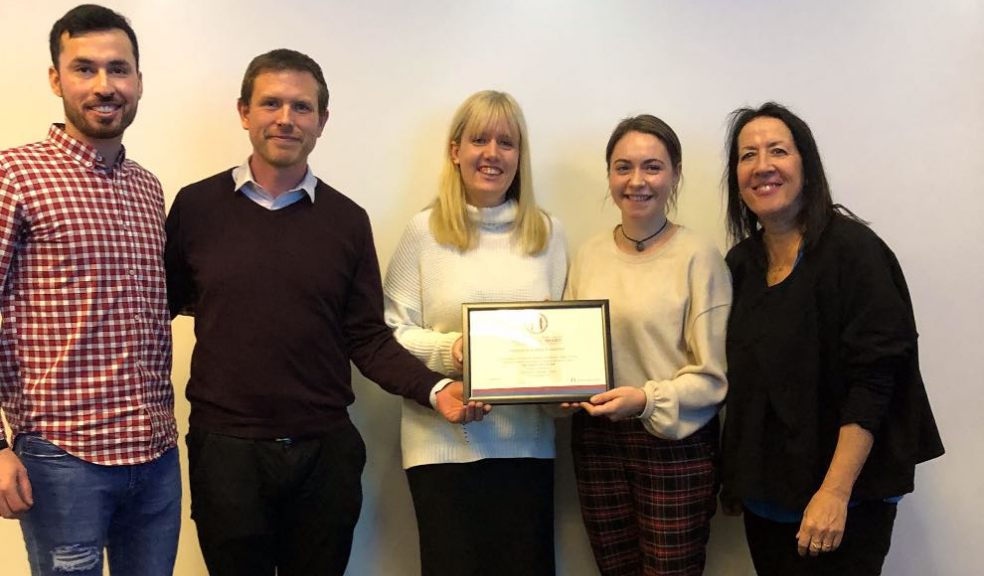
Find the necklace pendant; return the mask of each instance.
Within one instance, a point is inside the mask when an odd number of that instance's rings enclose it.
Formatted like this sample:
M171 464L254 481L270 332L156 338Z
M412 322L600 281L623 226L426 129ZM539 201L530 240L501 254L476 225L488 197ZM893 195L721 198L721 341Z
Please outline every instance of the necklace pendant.
M666 227L668 223L668 219L664 219L664 221L660 227L653 234L641 239L630 238L625 232L624 227L620 224L617 228L621 233L625 240L634 243L635 251L642 253L645 249L645 243L659 235Z

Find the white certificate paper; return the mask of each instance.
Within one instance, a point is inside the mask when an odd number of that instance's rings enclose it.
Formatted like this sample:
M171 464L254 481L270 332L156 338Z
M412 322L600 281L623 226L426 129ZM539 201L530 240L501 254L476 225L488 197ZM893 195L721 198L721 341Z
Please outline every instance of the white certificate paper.
M465 332L465 383L469 399L500 403L558 402L582 400L611 388L611 367L608 324L608 301L581 301L463 305Z

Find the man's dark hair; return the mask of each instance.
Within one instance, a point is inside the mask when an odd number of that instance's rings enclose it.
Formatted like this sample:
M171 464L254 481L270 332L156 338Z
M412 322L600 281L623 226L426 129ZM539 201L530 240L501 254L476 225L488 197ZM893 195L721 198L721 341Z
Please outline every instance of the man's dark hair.
M139 51L137 39L135 33L125 17L105 7L93 4L84 4L71 9L53 25L49 37L49 46L54 69L58 69L62 35L66 33L71 37L89 32L104 31L118 29L126 33L131 43L137 71L139 68Z
M325 78L319 65L311 58L304 54L293 50L281 48L260 55L254 58L247 67L242 84L240 98L240 103L247 106L250 102L256 77L264 72L288 70L311 73L318 85L318 107L319 117L324 117L328 107L329 93Z

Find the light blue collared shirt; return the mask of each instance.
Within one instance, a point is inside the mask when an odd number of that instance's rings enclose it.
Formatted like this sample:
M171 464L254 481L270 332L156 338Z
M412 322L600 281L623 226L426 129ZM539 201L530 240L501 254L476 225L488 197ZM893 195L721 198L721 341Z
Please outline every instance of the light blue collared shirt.
M310 199L314 204L317 179L308 167L305 175L296 187L275 197L266 192L254 179L249 164L249 157L243 164L234 168L232 174L236 191L242 191L245 196L257 204L271 211L279 210L300 201L306 194Z

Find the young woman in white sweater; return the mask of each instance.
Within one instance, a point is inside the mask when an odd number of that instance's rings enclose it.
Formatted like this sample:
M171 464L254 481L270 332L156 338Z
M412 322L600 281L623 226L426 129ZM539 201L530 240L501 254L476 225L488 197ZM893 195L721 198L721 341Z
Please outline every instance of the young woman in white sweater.
M716 486L715 456L718 446L718 410L726 395L725 332L731 301L731 285L728 271L718 249L689 230L668 220L665 208L674 203L681 176L682 152L678 137L667 124L654 116L643 115L623 120L611 135L606 151L610 195L621 213L621 223L585 243L572 264L567 291L569 299L609 299L615 389L592 397L573 418L572 445L582 514L601 575L701 575L710 520L715 508Z
M386 319L400 343L434 370L459 379L462 369L462 302L536 301L561 299L564 290L567 263L565 240L560 224L537 207L533 194L528 135L521 110L511 95L485 90L469 97L456 112L450 127L446 160L438 196L430 207L412 218L390 263L384 284ZM553 486L554 422L546 408L534 405L498 406L480 421L454 426L411 402L403 403L401 434L403 458L418 523L422 569L424 575L553 575Z

